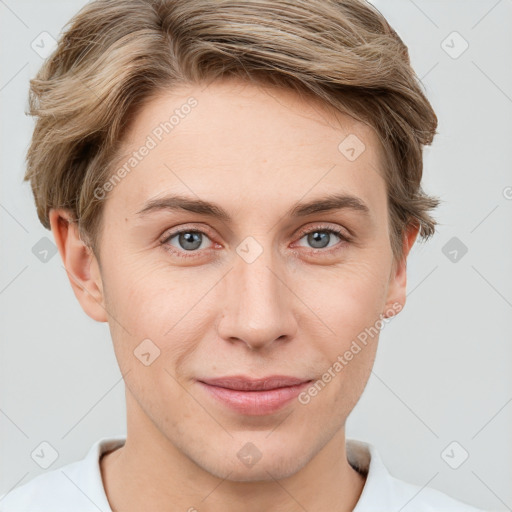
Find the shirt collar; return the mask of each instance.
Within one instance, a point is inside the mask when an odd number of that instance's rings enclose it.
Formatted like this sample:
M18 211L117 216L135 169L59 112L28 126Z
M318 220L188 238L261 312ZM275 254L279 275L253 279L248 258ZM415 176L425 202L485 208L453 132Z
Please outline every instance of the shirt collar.
M353 512L380 512L383 510L391 510L395 504L391 492L393 485L393 478L385 466L375 446L369 443L354 439L346 439L346 449L347 459L352 467L366 476L366 481L359 499Z

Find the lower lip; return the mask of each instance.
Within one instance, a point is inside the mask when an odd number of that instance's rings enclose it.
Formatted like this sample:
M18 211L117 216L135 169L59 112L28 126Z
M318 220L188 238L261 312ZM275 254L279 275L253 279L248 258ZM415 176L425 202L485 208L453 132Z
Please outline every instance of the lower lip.
M263 415L272 413L277 411L295 398L309 385L311 381L306 382L297 385L272 389L263 391L243 391L230 389L211 385L198 381L198 382L208 393L221 402L237 412L248 415Z

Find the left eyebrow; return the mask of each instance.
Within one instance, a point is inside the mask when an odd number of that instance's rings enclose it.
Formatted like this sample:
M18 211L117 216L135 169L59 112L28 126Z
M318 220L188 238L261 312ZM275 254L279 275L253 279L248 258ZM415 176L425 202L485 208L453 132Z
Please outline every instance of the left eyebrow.
M366 216L370 216L370 209L363 200L353 195L341 194L334 194L323 198L313 200L306 203L300 203L293 207L287 212L287 216L292 217L302 217L316 213L320 213L337 210L347 209L357 211L362 213Z
M152 199L146 202L142 209L136 212L136 215L143 216L152 212L166 210L172 211L181 210L209 216L213 218L217 218L228 223L232 222L232 219L228 212L218 205L214 203L182 195L171 195L166 197ZM360 212L367 216L370 214L370 209L363 200L353 195L341 194L333 194L322 198L314 199L308 202L296 204L285 213L285 216L293 218L303 217L316 213L323 213L331 211L347 209Z

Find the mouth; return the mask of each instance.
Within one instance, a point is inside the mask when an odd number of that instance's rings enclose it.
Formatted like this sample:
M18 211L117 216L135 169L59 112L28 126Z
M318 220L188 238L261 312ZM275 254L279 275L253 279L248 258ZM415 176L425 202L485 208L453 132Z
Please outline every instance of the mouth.
M208 396L224 406L241 414L250 415L262 415L274 413L281 409L299 395L312 381L294 377L277 375L254 379L243 376L223 377L219 378L198 380L198 384L207 392Z

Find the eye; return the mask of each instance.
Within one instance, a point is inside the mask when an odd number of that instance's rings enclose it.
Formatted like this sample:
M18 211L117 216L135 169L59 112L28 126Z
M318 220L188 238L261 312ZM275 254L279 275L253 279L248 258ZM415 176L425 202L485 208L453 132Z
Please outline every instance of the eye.
M167 235L161 242L165 249L172 253L176 254L180 257L196 257L200 249L208 249L204 245L205 240L209 240L209 237L203 231L190 229L183 229ZM175 244L171 243L175 238Z
M196 229L186 228L171 233L167 233L160 243L165 250L178 257L183 258L200 257L204 250L212 249L213 245L205 246L207 240L212 241L206 232ZM329 254L343 248L351 240L343 230L336 228L324 226L317 226L310 230L304 229L299 234L300 240L305 239L314 253L316 252ZM342 242L336 243L336 238ZM335 235L334 241L332 236Z
M321 251L322 252L332 252L329 250L322 250L331 247L336 247L336 240L334 240L334 244L329 246L330 242L333 241L333 235L340 240L344 242L350 242L349 237L340 229L330 227L318 226L312 229L300 233L301 237L300 240L305 239L312 249Z

